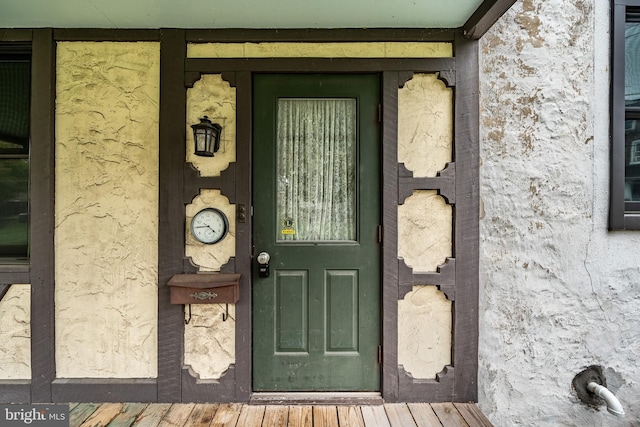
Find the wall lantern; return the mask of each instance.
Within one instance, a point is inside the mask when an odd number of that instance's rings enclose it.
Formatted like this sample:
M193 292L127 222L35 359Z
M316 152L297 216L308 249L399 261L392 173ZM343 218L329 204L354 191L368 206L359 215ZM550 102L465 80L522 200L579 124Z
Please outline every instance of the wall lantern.
M192 125L194 135L195 151L195 155L207 157L213 157L215 152L219 150L222 127L216 123L212 123L206 115L205 117L199 119L200 123Z

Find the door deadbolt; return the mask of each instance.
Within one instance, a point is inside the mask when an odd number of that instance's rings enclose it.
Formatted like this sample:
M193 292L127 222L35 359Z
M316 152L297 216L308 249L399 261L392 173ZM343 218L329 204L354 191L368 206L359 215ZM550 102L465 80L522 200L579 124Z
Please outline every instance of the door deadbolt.
M264 278L269 277L269 265L270 255L266 252L261 252L257 257L259 277Z

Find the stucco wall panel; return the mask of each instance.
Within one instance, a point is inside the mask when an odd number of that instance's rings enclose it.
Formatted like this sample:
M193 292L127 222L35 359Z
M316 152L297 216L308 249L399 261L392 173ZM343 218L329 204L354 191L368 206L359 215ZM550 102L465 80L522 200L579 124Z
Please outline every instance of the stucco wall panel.
M157 366L157 276L159 45L155 43L116 43L64 42L57 45L55 253L56 291L56 371L59 378L93 377L104 378L156 377Z
M31 329L30 325L31 317L30 284L13 284L0 302L0 380L31 379Z
M187 92L186 160L194 165L202 176L217 176L228 167L230 163L235 162L236 148L236 89L222 79L221 75L203 75ZM213 158L197 156L194 153L193 131L191 125L199 123L202 116L207 116L213 123L217 123L222 126L220 149Z
M607 426L633 425L640 417L640 389L636 380L640 375L637 347L640 340L640 295L637 250L640 238L636 233L607 233L609 150L608 129L608 44L609 6L607 2L576 0L562 2L525 0L517 3L480 41L481 195L484 213L480 223L480 287L479 404L496 426L528 425L545 426L572 425ZM581 404L570 386L574 376L591 363L604 366L609 388L618 396L628 416L618 420L603 409L595 410Z
M411 374L413 378L432 379L447 365L451 365L452 309L451 302L434 286L414 286L413 291L407 294L398 304L398 364L403 366L406 371Z
M188 57L235 58L307 57L350 58L368 58L379 57L400 58L449 57L453 56L453 47L452 43L432 42L352 42L328 43L277 42L270 43L189 43L187 53Z
M398 92L398 161L412 171L415 177L433 177L439 171L445 168L446 164L452 160L453 101L451 88L447 88L443 82L437 78L437 74L416 74Z
M404 259L405 263L417 272L436 271L437 267L445 262L447 258L452 256L452 209L436 191L415 191L404 203L398 207L398 256Z

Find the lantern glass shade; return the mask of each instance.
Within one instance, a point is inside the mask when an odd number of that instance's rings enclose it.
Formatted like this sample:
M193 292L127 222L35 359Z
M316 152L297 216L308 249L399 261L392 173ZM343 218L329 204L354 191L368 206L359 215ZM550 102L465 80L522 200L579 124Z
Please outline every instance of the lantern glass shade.
M221 132L222 128L219 124L211 122L207 116L202 117L204 118L200 118L200 123L192 125L194 135L195 155L209 157L213 157L215 152L219 151Z

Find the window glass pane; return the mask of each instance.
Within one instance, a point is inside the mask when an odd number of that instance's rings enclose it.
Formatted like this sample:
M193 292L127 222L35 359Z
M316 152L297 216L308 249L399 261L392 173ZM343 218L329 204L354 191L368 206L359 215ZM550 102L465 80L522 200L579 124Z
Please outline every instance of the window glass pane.
M277 241L317 241L356 240L356 99L280 99L278 103L277 122L277 222Z
M29 170L28 159L6 159L0 158L0 257L26 257L28 253L28 175Z
M0 154L27 154L29 141L30 89L30 65L28 60L3 60L0 56Z

